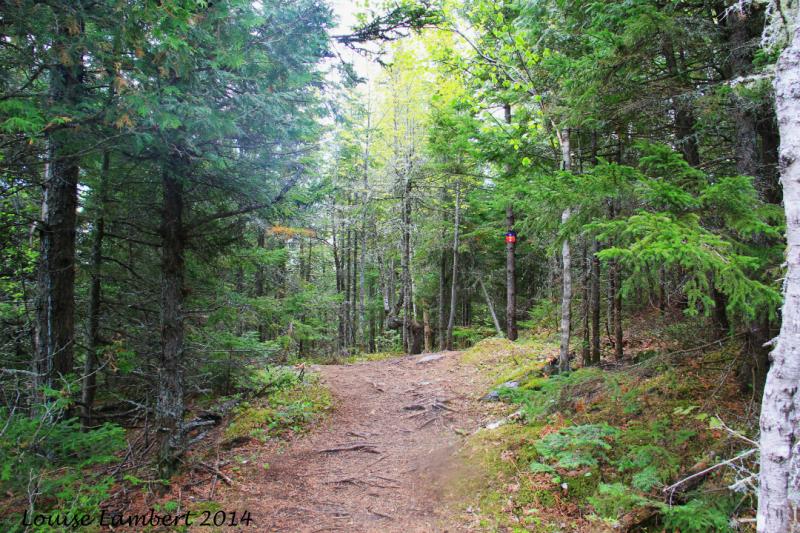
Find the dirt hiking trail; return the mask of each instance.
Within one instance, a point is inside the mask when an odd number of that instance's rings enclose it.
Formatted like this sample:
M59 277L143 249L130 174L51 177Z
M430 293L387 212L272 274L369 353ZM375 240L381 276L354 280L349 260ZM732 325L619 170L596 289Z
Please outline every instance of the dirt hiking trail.
M324 421L279 449L266 449L236 477L242 480L220 493L224 509L248 509L255 523L247 530L291 532L345 531L350 532L425 532L462 530L459 526L448 522L443 501L448 482L461 467L454 455L465 436L498 415L487 415L488 403L478 401L487 384L474 366L459 364L460 352L445 352L349 365L315 366L334 396L334 410Z

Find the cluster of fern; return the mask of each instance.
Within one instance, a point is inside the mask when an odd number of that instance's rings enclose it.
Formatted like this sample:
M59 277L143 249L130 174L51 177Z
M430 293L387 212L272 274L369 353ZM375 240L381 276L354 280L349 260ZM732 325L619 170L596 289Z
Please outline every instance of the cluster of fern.
M549 480L553 491L566 491L570 498L593 509L597 519L614 522L636 509L651 508L660 527L668 531L695 532L730 531L729 519L741 497L737 501L732 493L715 493L712 498L702 494L686 494L681 504L669 504L661 490L678 477L684 466L682 462L701 439L702 426L709 422L690 408L676 408L649 418L641 416L641 407L634 397L642 391L635 387L624 393L621 383L625 378L593 368L585 368L569 374L530 379L518 388L501 390L501 397L520 405L527 424L542 428L539 437L526 445L519 464L538 479ZM603 395L595 409L598 416L574 413L579 420L562 420L562 416L571 412L570 405L579 395ZM685 418L692 420L695 424L675 422ZM597 421L611 414L620 416L608 416L609 422Z

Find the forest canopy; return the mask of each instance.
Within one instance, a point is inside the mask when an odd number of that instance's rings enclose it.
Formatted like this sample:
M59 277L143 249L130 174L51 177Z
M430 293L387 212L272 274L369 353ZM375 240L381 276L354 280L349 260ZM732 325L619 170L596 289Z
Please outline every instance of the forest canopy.
M13 531L19 509L90 509L109 499L132 458L162 481L180 473L186 454L228 415L201 406L234 398L230 406L297 386L308 362L340 363L355 357L461 350L493 337L522 342L548 331L558 345L548 363L559 374L640 364L639 338L669 327L703 346L735 345L738 354L729 371L743 392L758 401L769 386L770 348L781 331L786 274L789 196L780 183L789 160L778 153L786 135L778 86L795 75L796 8L792 2L649 0L401 1L372 6L313 0L18 1L0 7L0 460L0 486L9 497L0 514ZM757 409L743 423L757 440ZM602 444L618 437L611 430L592 439Z

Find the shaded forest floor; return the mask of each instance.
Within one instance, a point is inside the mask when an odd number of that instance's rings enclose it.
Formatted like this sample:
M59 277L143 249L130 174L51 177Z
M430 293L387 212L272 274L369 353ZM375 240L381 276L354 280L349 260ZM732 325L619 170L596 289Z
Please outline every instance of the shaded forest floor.
M316 366L334 399L334 412L306 435L300 435L278 448L263 447L258 450L237 476L240 481L222 490L217 497L222 509L245 509L251 512L255 531L444 531L443 492L451 477L461 469L455 454L466 436L497 415L491 411L508 408L477 401L488 384L474 366L461 364L459 351L345 365Z

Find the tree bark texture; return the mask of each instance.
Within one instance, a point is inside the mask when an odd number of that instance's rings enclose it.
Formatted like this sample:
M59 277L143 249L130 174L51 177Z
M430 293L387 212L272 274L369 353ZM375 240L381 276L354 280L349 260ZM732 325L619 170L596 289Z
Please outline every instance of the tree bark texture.
M559 366L560 371L567 373L570 369L570 345L571 323L572 282L571 273L571 252L569 239L565 238L562 244L562 291L560 333L561 341L560 347ZM561 134L562 167L563 171L571 171L570 134L569 130L565 129ZM564 226L571 216L571 209L567 208L562 213L561 221Z
M78 195L79 161L73 154L78 151L74 141L76 134L67 128L54 128L47 136L47 162L45 171L41 221L39 226L40 248L37 285L38 290L36 338L34 369L37 375L36 385L52 385L56 379L72 372L74 363L75 317L74 291L75 287L75 251ZM75 38L63 24L58 30L58 38L53 47L54 54L53 65L50 69L50 98L57 106L69 106L77 103L83 90L84 71L81 57L71 42ZM69 57L69 64L65 64L63 57Z
M453 332L455 321L457 302L458 259L459 237L460 213L460 181L456 181L455 200L454 226L453 235L453 257L451 285L450 311L447 329L446 342L446 349L453 350Z
M161 229L162 250L161 273L161 350L157 378L156 421L161 443L158 462L160 476L166 479L176 470L184 447L184 431L183 427L184 395L182 368L184 353L184 283L185 267L184 258L185 236L183 224L183 185L180 177L167 165L162 174L163 202Z
M800 530L800 416L800 310L800 25L794 31L792 42L782 53L776 67L775 83L776 109L780 132L780 166L787 225L787 245L786 262L788 269L785 280L785 298L782 310L782 324L765 385L760 422L761 467L759 477L759 504L756 529L761 533L787 532Z

